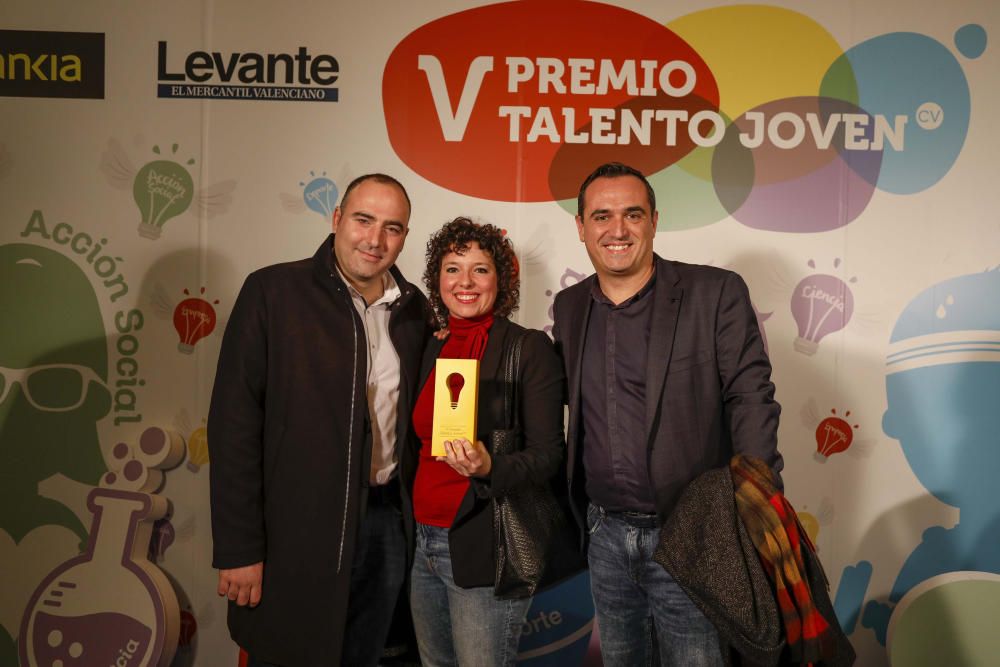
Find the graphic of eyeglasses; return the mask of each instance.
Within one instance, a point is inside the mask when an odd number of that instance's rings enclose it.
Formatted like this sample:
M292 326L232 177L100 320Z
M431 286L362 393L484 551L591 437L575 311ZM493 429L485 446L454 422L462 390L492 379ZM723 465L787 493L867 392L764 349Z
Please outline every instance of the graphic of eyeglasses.
M52 412L63 412L77 409L86 399L91 382L95 382L102 386L107 386L94 370L86 366L71 364L47 364L27 368L17 369L0 367L0 403L4 403L13 384L19 384L23 394L31 406L41 411Z

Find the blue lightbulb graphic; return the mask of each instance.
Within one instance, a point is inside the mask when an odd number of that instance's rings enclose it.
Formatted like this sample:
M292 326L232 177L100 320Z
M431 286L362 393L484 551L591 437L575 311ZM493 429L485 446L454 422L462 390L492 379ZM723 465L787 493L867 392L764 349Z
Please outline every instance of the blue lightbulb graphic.
M304 185L303 198L307 207L321 215L327 220L332 219L333 212L337 204L338 190L335 183L324 175L316 177L313 171L309 173L314 178Z

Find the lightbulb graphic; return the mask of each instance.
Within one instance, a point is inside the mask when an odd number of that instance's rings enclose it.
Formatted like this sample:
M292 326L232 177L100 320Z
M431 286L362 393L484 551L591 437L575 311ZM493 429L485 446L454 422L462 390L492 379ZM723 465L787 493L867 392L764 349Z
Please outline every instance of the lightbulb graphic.
M797 511L798 518L809 539L818 552L819 546L818 539L821 529L831 524L834 516L834 509L830 498L823 498L814 513L810 511L804 506L802 511Z
M149 560L155 562L163 558L167 549L173 544L176 538L176 532L172 523L169 518L165 517L154 522L150 540L148 555Z
M186 211L194 198L194 184L191 176L185 168L176 162L169 160L156 160L148 163L138 170L133 183L133 196L142 218L138 231L143 238L154 240L160 237L163 225L170 219ZM153 152L159 154L161 149L154 145ZM174 144L171 152L176 153L178 145ZM195 161L191 159L186 163L192 165Z
M460 395L465 383L464 377L459 373L451 373L446 379L446 385L448 388L450 396L450 404L452 409L457 409Z
M560 279L560 289L565 289L585 279L587 274L574 271L573 269L567 267ZM554 322L554 290L546 290L544 295L550 299L549 306L547 312L550 322ZM551 323L543 326L543 331L551 335L553 324Z
M812 513L805 511L799 511L797 514L799 521L804 529L810 541L814 545L816 545L820 527L819 521Z
M815 430L815 437L817 448L814 457L819 463L824 463L834 454L843 452L849 448L854 438L854 429L858 428L857 424L852 425L844 419L836 416L836 409L830 410L834 416L828 417L821 421ZM845 417L850 416L850 411L846 411Z
M189 436L187 440L188 454L187 468L193 472L197 473L203 465L209 463L209 454L207 432L207 428L203 426L194 430Z
M195 344L214 330L216 323L216 314L213 305L204 299L196 297L191 297L178 303L174 310L173 317L173 325L179 336L178 350L189 355L193 352ZM206 288L202 287L200 294L204 294ZM190 295L189 291L185 289L183 294ZM218 299L213 302L218 305Z
M826 274L814 274L803 279L795 288L791 302L791 312L798 326L798 334L793 344L795 350L806 355L813 355L817 351L819 342L828 334L841 330L846 326L853 312L853 295L847 284L839 278Z
M337 204L338 190L334 182L325 176L325 172L320 176L314 178L304 185L303 198L307 207L323 216L327 220L332 219L333 212Z

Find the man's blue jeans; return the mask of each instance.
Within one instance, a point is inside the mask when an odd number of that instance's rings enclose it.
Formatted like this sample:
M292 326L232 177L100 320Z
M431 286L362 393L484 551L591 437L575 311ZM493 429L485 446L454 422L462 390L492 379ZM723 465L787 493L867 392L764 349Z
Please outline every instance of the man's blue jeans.
M350 591L346 625L343 636L341 665L352 667L375 667L380 661L396 604L405 576L406 545L401 512L392 503L368 504L365 517L360 526L352 564ZM254 660L252 655L247 667L278 667L274 664Z
M521 631L531 600L499 600L494 597L492 586L462 588L454 584L448 540L448 529L417 524L415 557L411 575L411 607L421 660L424 667L505 667L514 665Z
M588 556L592 591L599 628L601 652L606 667L637 667L645 665L692 667L723 665L719 637L714 627L667 572L652 557L658 543L659 531L655 518L637 520L610 514L592 504L588 507L587 520L590 537Z
M369 503L365 517L360 527L352 565L350 592L342 654L342 665L377 665L381 658L396 604L404 583L406 564L406 545L401 511L391 503L377 504Z

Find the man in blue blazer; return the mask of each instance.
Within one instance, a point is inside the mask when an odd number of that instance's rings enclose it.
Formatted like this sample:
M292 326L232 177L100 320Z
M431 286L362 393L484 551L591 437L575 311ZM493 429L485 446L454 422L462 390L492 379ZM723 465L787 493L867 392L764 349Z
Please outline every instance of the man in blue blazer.
M673 579L653 559L661 526L689 482L705 471L726 465L733 454L740 453L761 458L779 473L783 462L775 444L780 410L770 378L771 369L745 282L732 271L665 260L652 252L658 216L653 189L639 170L614 162L597 168L580 186L576 224L596 273L557 295L554 307L554 336L565 365L568 382L568 480L575 515L588 541L588 558L604 662L608 666L650 664L657 644L661 665L723 665L717 632Z

